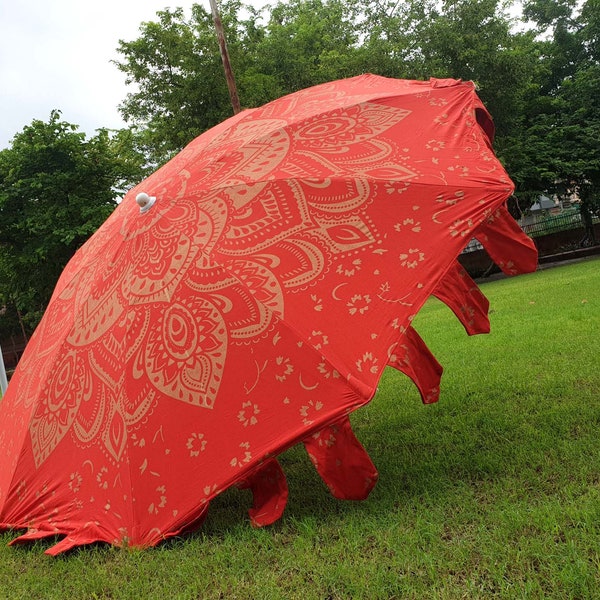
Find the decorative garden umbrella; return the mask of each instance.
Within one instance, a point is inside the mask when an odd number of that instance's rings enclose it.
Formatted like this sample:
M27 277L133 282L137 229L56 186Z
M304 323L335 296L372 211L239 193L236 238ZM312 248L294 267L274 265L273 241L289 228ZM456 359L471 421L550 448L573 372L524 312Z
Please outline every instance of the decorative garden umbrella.
M302 90L254 110L243 111L197 138L173 159L128 193L107 221L74 256L60 278L46 312L24 354L0 406L0 528L27 529L18 541L60 534L65 536L48 554L100 540L117 545L150 546L202 523L211 499L231 485L250 488L255 498L249 515L256 525L271 523L282 514L287 496L286 481L274 456L301 441L333 494L341 498L364 499L376 482L377 471L350 428L348 414L371 400L386 364L401 370L415 380L425 403L437 400L441 370L410 322L432 293L448 304L471 334L488 331L487 302L456 258L474 236L507 274L536 269L535 247L509 215L504 205L514 186L490 148L493 126L471 83L453 80L405 81L366 75Z

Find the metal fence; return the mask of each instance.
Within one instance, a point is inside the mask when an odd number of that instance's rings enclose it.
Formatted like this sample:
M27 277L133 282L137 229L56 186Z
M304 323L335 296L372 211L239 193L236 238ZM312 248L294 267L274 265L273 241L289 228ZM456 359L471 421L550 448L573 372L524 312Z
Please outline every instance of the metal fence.
M541 216L533 223L519 224L526 234L533 238L542 236L562 231L576 229L583 229L584 227L579 210L571 210L555 215L547 215ZM483 249L483 247L476 239L472 239L462 252L467 253ZM593 217L593 224L600 223L599 217Z
M522 225L522 230L531 237L537 237L557 232L566 230L583 228L582 218L578 210L547 216L533 223Z

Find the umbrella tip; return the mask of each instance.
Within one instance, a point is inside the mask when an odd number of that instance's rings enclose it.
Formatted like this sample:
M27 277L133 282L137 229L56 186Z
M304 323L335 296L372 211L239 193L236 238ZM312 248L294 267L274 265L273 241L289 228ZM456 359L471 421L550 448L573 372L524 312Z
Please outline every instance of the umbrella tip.
M140 208L140 213L144 213L148 211L152 207L156 200L156 197L150 196L144 192L142 192L136 195L136 201Z

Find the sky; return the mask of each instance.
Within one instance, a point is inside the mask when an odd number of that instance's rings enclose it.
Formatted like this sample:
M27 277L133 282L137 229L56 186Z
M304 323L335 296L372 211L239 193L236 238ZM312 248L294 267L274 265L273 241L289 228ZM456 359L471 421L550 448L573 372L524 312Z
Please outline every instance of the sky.
M126 98L125 76L110 61L120 58L116 50L120 39L131 41L138 38L141 23L156 20L156 11L168 8L183 7L189 17L192 4L198 3L210 10L209 0L101 0L95 3L84 0L0 0L0 149L8 147L13 137L36 118L47 122L53 109L61 110L63 120L76 125L90 137L98 127L119 128L125 126L119 115L117 106ZM261 8L267 0L253 0L245 2Z

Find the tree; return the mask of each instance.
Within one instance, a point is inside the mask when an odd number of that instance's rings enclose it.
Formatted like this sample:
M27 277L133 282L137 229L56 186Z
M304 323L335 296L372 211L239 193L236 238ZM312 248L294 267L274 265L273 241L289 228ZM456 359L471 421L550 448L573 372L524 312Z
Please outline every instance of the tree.
M590 218L595 214L600 214L600 100L598 93L600 86L600 57L598 53L600 36L600 1L590 0L581 5L571 0L533 0L525 6L525 15L536 21L539 35L537 46L539 51L538 88L532 93L523 113L523 130L513 146L518 150L513 157L514 167L512 173L522 191L533 196L542 192L560 195L577 195L581 202L581 212L587 231L587 241L595 242Z
M406 0L292 0L271 5L264 26L257 12L235 0L221 2L222 17L242 106L255 107L289 92L329 80L370 72L386 76L419 79L434 77L473 80L496 125L496 150L516 183L519 197L526 200L570 186L582 197L584 207L594 210L597 168L597 79L600 20L600 0L525 0L524 16L536 25L517 29L504 0ZM160 163L201 133L232 114L211 15L196 4L188 21L181 10L159 12L159 22L142 24L140 39L122 43L119 50L125 59L117 65L140 90L129 95L122 107L124 116L139 128L138 142ZM239 16L242 8L251 17L243 21Z
M111 213L120 194L143 174L143 158L132 147L130 134L126 132L111 133L101 129L96 136L86 140L85 135L77 131L77 126L61 120L59 111L52 111L48 123L36 119L13 138L11 146L0 153L0 306L7 306L9 313L20 312L28 334L36 326L50 297L55 284L65 265L74 253ZM13 322L16 332L20 331Z
M135 85L136 91L130 92L119 108L125 120L136 127L141 146L147 148L149 160L156 164L164 162L198 135L233 114L211 13L198 4L193 4L191 18L187 19L182 8L157 12L158 21L143 23L140 28L141 36L131 42L120 40L118 50L123 59L114 63L126 76L126 83ZM254 22L242 22L237 17L242 4L235 0L229 0L221 4L220 10L234 73L243 73L246 59L245 40L252 42L261 37Z
M126 75L126 83L136 85L136 91L130 93L119 108L126 121L137 127L141 145L147 148L153 161L158 164L164 162L202 132L231 116L232 112L211 13L195 3L188 19L182 9L159 11L156 22L142 23L138 39L131 41L120 41L118 51L122 58L114 64ZM354 75L361 72L357 47L359 40L355 25L361 3L355 0L294 0L273 5L267 25L261 25L258 11L235 0L226 0L220 3L220 13L239 96L243 109L255 107L298 89L333 79ZM241 18L242 13L250 16L245 19Z
M498 137L507 136L517 127L524 94L530 82L536 57L531 50L532 35L513 31L513 23L501 0L483 0L475 3L470 0L445 0L439 10L435 4L429 15L418 25L417 36L421 39L422 55L422 76L451 77L474 81L478 87L478 92L494 119Z
M288 2L280 2L272 7L264 36L256 52L257 68L277 81L280 95L336 79L352 76L361 72L359 48L359 24L362 13L361 3L354 0L292 0Z

